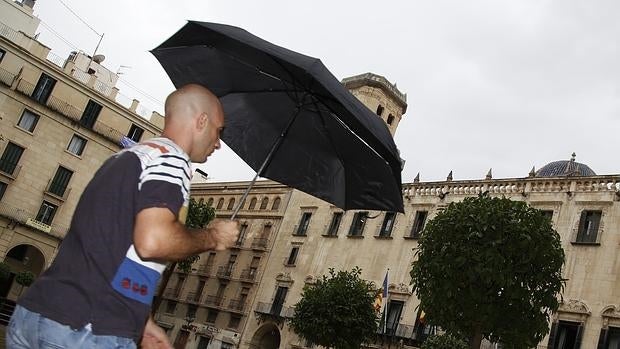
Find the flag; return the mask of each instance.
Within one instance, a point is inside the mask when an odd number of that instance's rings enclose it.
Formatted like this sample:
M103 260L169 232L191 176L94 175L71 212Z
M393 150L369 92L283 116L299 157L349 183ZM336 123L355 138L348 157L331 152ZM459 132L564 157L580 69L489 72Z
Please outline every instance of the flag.
M383 282L382 287L376 297L375 301L373 305L377 313L381 312L383 309L383 303L384 301L387 297L388 280L388 276L387 271Z

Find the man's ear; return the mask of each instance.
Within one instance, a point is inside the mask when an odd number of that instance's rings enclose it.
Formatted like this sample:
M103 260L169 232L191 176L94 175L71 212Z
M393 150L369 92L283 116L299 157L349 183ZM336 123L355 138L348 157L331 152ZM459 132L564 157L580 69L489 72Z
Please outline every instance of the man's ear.
M209 116L208 115L208 114L203 112L203 113L200 114L197 119L197 126L200 130L204 129L207 125Z

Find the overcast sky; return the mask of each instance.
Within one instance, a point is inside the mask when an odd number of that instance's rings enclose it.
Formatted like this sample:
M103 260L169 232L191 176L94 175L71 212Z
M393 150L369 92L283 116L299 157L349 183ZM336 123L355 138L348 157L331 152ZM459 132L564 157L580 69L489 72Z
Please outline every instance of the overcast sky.
M68 11L63 2L105 37L98 51L106 56L103 65L114 71L124 64L122 79L141 90L136 91L124 82L117 84L123 94L141 100L151 108L162 112L163 107L142 92L162 102L174 86L149 51L183 26L188 19L223 23L241 27L270 42L321 59L338 79L367 72L384 76L407 95L408 109L396 133L396 142L406 163L402 179L409 183L419 171L422 181L444 180L451 169L455 179L482 179L491 167L495 178L525 177L533 166L538 168L551 161L569 159L572 152L577 152L577 161L587 164L598 174L620 174L620 87L620 1L614 0L515 0L337 1L244 0L222 1L109 0L100 2L71 0L38 0L34 11L43 22L39 39L63 57L76 47L91 54L99 37ZM223 149L215 153L202 168L216 181L250 180L254 173L230 149ZM64 41L57 38L47 27L52 28Z

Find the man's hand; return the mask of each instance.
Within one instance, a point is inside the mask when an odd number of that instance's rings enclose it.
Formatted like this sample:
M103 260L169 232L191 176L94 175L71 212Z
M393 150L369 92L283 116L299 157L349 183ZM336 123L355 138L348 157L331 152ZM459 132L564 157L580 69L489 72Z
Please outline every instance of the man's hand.
M140 348L145 349L174 349L169 340L164 330L155 323L152 317L149 318L146 324L141 342Z
M209 250L210 249L218 251L224 250L232 246L237 241L239 234L239 224L237 221L218 219L214 219L208 226L205 232L206 236L206 244Z

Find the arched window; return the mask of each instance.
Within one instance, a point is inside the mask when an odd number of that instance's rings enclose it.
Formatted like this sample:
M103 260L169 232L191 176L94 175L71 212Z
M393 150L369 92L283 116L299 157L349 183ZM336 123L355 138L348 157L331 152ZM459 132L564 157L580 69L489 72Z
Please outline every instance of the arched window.
M204 204L204 198L200 198L198 203L201 205Z
M207 206L212 207L214 199L213 198L209 198L207 202Z
M221 197L218 201L216 208L216 209L220 209L222 208L224 203L224 199L222 198Z
M387 124L390 125L392 124L394 120L394 116L391 114L389 114L387 120Z
M235 200L234 198L231 198L228 203L227 209L230 210L232 210L234 208Z
M280 198L276 198L273 203L272 206L272 210L278 210L280 205L281 200Z
M376 113L379 116L381 116L384 110L384 107L381 105L380 104L377 108Z
M266 197L264 198L263 198L261 202L260 209L263 210L267 208L268 202L269 201L267 197Z
M257 199L254 197L253 197L250 202L248 209L249 210L254 210L257 202Z

